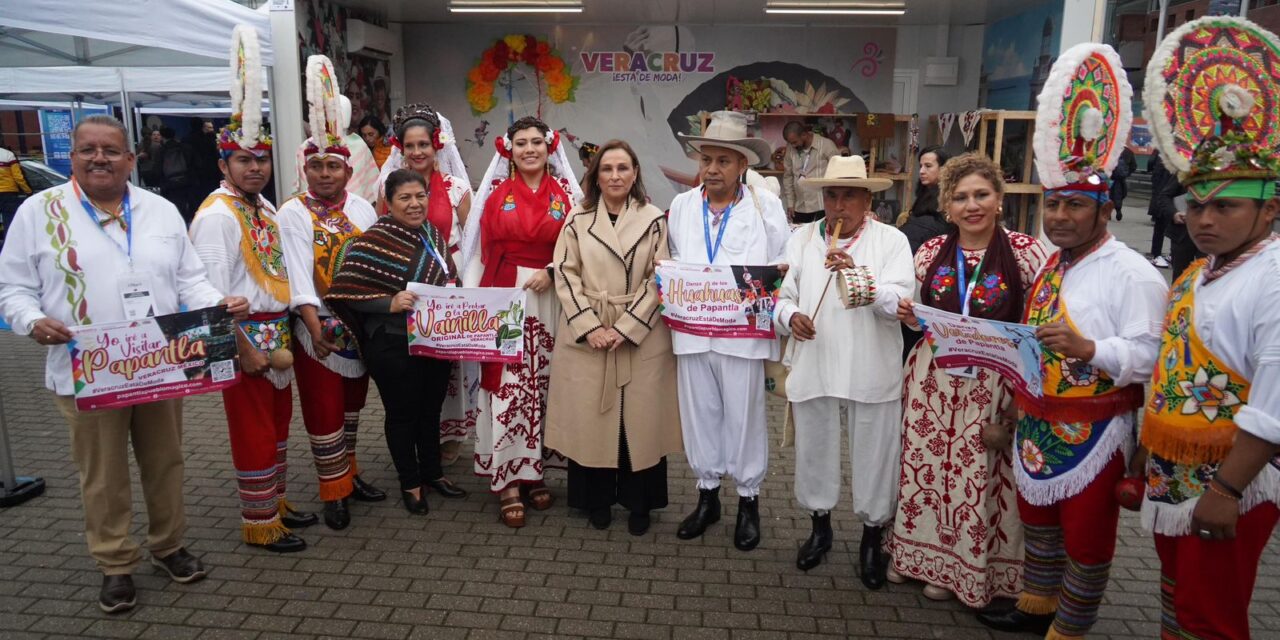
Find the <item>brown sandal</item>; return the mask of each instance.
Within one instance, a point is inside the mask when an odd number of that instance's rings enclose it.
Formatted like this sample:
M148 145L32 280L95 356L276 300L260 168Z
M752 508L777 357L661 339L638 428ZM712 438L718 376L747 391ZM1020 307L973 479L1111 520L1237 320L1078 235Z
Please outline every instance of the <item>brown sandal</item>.
M549 488L542 484L538 484L528 488L527 494L532 507L537 510L542 511L549 509L553 504L554 500Z
M525 507L520 495L500 499L500 507L499 518L502 523L511 528L522 528L525 524L525 515L524 511Z

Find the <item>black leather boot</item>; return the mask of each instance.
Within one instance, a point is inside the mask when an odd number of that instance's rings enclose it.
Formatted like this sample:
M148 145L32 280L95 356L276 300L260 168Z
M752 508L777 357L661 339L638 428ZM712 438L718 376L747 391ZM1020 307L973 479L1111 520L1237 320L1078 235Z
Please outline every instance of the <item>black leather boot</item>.
M984 611L977 614L978 620L983 624L993 629L1001 631L1015 633L1019 632L1028 633L1033 633L1042 637L1047 634L1055 618L1056 613L1042 614L1030 614L1013 607L1002 611Z
M758 504L758 497L740 497L734 540L735 547L743 551L749 551L755 548L761 540Z
M352 495L357 501L366 502L378 502L386 499L386 493L361 479L359 475L352 475L353 487L353 491Z
M323 519L326 526L333 530L341 530L346 528L350 524L351 518L347 503L347 498L331 501L325 501L323 509Z
M877 526L864 525L859 554L860 577L862 582L868 589L875 590L883 588L887 580L888 558L881 548L883 527Z
M709 526L719 521L721 513L721 507L718 495L719 487L715 489L699 489L699 502L694 511L683 520L677 532L677 538L686 540L696 538L702 535Z
M815 511L811 514L812 524L812 533L799 550L796 561L796 566L803 571L807 571L816 567L821 563L826 553L831 549L833 541L833 534L830 522L830 512L819 515Z
M305 550L307 546L306 541L292 533L288 533L274 542L265 544L247 543L250 546L260 548L277 553L288 553L299 552Z

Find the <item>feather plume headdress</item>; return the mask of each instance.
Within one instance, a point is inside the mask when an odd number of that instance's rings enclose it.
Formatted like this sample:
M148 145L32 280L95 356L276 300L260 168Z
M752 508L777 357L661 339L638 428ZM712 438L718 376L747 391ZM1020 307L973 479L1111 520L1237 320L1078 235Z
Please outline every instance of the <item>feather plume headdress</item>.
M313 55L308 58L306 71L310 137L304 147L304 157L335 155L349 161L351 154L345 140L345 124L333 66L329 58L323 55Z
M262 68L257 30L247 25L238 25L234 28L230 54L230 63L232 75L231 100L232 113L230 123L219 132L218 149L225 154L241 149L259 156L271 151L272 139L262 131Z

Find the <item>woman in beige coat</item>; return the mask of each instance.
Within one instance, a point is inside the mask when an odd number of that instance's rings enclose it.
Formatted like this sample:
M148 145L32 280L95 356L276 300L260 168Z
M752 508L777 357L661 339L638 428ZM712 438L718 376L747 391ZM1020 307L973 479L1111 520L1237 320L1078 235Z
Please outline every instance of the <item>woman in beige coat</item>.
M659 208L646 203L637 157L626 141L607 142L593 159L584 178L585 198L569 215L554 252L555 286L564 310L556 337L556 360L552 368L545 433L546 445L569 458L568 499L570 507L588 510L591 525L604 530L611 522L611 506L617 502L630 511L628 530L638 536L648 530L651 510L667 506L666 455L682 450L676 387L676 370L669 332L661 320L654 271L655 260L668 258L666 217Z

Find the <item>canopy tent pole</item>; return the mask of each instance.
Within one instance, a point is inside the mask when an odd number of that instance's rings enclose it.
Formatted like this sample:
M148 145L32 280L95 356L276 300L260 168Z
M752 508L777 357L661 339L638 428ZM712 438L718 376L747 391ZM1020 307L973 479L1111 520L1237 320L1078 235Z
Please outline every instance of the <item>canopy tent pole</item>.
M136 152L137 146L137 130L134 125L133 120L129 115L131 110L123 73L120 69L116 69L120 80L121 119L126 129L126 140L128 150ZM140 185L140 178L136 160L131 173L131 181L136 185Z

